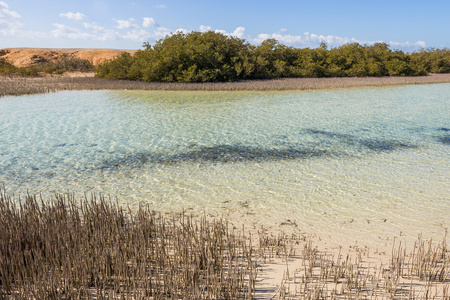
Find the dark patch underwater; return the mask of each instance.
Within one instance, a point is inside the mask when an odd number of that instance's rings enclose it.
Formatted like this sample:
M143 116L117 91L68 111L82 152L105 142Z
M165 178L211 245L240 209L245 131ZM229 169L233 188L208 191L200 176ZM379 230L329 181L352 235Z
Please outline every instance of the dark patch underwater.
M210 147L203 147L190 151L186 151L175 155L156 153L138 153L119 158L104 161L100 167L101 170L114 169L125 167L139 167L148 163L168 165L174 165L187 162L206 163L224 163L269 161L302 159L306 159L318 157L335 156L341 156L345 153L334 153L331 151L321 149L320 145L307 148L300 145L289 145L279 149L269 149L265 148L236 145L219 145ZM329 142L345 143L354 146L363 148L375 152L381 152L415 148L418 146L393 140L364 139L350 134L345 134L313 129L306 129L304 133L323 136L327 138Z
M438 142L439 142L446 145L450 145L450 135L447 135L443 136L437 137Z
M307 129L305 132L309 134L325 136L325 137L338 140L341 142L352 145L360 146L368 149L372 151L382 152L383 151L392 151L406 149L417 148L417 146L412 144L405 143L394 140L374 139L367 139L359 137L349 134L343 134L326 131L313 129Z
M114 169L123 166L134 167L138 167L147 163L151 163L171 165L187 162L216 162L225 163L240 162L267 161L297 159L305 159L330 155L327 151L316 149L295 149L291 148L285 149L267 149L252 147L223 145L207 147L174 155L165 155L149 153L140 153L113 160L105 161L100 169Z

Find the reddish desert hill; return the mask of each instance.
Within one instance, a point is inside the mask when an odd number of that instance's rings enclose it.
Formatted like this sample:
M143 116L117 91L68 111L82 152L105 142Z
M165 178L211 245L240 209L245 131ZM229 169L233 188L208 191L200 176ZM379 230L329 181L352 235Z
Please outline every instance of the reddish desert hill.
M0 58L4 58L9 62L13 64L17 67L24 67L48 61L57 60L65 57L70 58L78 58L88 60L95 66L96 66L104 62L105 60L112 59L124 52L130 53L132 56L137 50L102 49L65 49L43 48L7 48L3 49L0 49Z

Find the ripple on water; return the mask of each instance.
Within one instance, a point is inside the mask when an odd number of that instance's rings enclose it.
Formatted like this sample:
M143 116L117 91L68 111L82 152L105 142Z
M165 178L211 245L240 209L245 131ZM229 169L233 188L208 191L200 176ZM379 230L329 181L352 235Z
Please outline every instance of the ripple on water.
M99 192L118 197L121 203L132 206L149 205L156 210L206 212L260 225L293 226L300 230L339 240L384 243L385 239L399 233L415 238L419 232L440 236L449 225L448 214L450 210L449 139L449 120L450 84L439 85L329 91L275 93L225 92L68 92L18 97L4 97L0 99L0 180L10 192L51 194L55 192Z

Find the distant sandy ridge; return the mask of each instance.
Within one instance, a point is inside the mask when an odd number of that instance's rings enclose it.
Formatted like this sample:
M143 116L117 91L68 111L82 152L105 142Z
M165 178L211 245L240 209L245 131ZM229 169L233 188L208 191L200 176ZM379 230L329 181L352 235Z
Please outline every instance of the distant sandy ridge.
M78 58L87 60L95 66L100 64L107 60L112 59L124 52L129 53L133 55L137 50L106 49L83 48L5 48L0 50L0 58L4 58L17 67L25 67L48 61L54 61L63 58Z

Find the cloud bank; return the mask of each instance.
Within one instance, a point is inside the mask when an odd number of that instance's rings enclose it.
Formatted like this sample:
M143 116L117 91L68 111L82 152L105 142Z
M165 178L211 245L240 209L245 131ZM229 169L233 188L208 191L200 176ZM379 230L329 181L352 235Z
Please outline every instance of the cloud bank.
M62 17L69 19L78 21L81 20L86 19L86 15L85 15L82 13L76 12L78 13L69 12L67 13L60 13L59 15Z
M20 14L12 10L10 10L8 5L6 2L0 1L0 37L13 38L45 38L46 34L42 32L32 31L27 31L23 30L24 24L20 22L21 16Z
M267 39L275 39L281 43L287 45L302 47L316 47L322 43L325 43L329 46L334 47L338 47L347 43L372 44L380 42L386 42L381 40L373 41L361 40L353 38L344 37L329 35L319 35L312 33L306 32L302 35L294 35L284 34L287 30L282 28L279 33L267 34L260 34L255 38L251 40L255 43L258 44ZM411 42L399 42L391 41L387 42L391 47L396 48L411 48L415 49L420 48L425 48L427 44L423 41Z
M13 36L18 32L19 28L23 26L19 21L21 17L17 12L13 11L10 10L8 4L2 1L0 1L0 35L5 37L12 36Z

